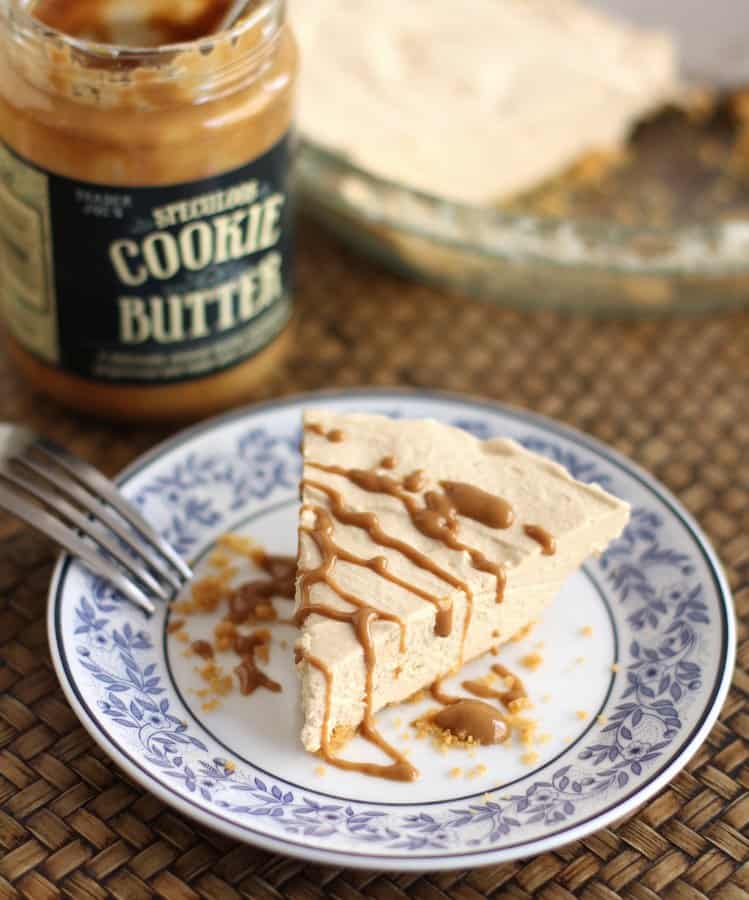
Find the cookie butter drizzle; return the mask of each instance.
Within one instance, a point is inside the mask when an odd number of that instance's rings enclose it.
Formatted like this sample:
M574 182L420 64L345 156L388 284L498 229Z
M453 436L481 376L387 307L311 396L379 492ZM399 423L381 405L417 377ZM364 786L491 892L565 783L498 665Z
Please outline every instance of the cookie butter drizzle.
M305 425L305 430L309 431L325 438L330 442L335 443L342 443L345 439L345 433L340 429L334 429L326 431L322 425L318 423L310 423Z
M305 478L302 485L319 491L327 496L331 505L332 517L343 524L360 528L368 533L373 542L397 551L401 553L417 566L428 571L457 589L465 591L470 597L470 590L467 585L434 563L431 558L407 543L391 536L382 530L377 517L374 513L356 511L346 506L342 494L337 490L323 483ZM453 616L452 604L425 592L389 573L387 569L387 560L382 557L375 557L368 566L380 576L402 587L434 605L437 611L435 622L435 631L438 636L447 636L452 632Z
M426 479L425 473L421 470L417 470L406 476L403 482L403 486L406 491L413 493L418 493L423 489Z
M506 741L511 731L505 719L496 708L480 700L461 699L438 711L431 719L432 724L461 738L470 738L480 744L497 744Z
M372 610L367 603L358 597L342 589L333 578L333 571L337 560L342 560L358 566L369 568L374 572L405 586L399 579L390 577L386 569L387 561L384 557L375 557L369 560L357 556L338 546L333 539L333 522L329 512L320 506L304 507L313 511L317 520L314 528L302 527L302 531L310 535L317 547L321 557L321 562L318 567L303 574L300 581L302 597L301 604L295 615L295 624L300 628L309 615L316 614L355 624L353 618L358 612ZM356 607L356 611L341 611L327 604L312 603L310 595L311 588L316 583L325 583L344 601ZM400 629L400 651L404 652L406 639L405 624L396 614L380 612L377 617L396 623Z
M418 772L401 753L384 739L375 726L373 715L373 680L376 661L371 626L378 618L398 623L401 630L401 653L405 648L405 626L398 617L372 608L362 599L342 590L331 575L338 559L365 567L436 606L435 632L445 637L452 631L452 606L389 573L386 557L360 558L340 547L333 541L333 520L364 529L375 543L398 551L416 565L465 593L467 600L460 655L462 660L464 642L471 616L473 596L469 586L438 566L427 556L411 545L389 535L381 529L377 516L371 512L358 512L347 507L340 491L318 481L305 478L301 485L322 492L330 502L331 512L317 505L305 507L315 514L315 526L302 528L315 542L321 558L319 566L302 574L299 579L300 603L295 618L299 627L312 614L350 623L354 628L365 655L365 709L361 730L362 735L385 752L394 761L389 765L353 762L334 756L330 744L332 673L327 665L318 658L308 654L303 659L322 673L326 683L326 701L321 740L321 753L328 763L345 769L397 780L409 781L417 778ZM497 602L501 602L505 581L504 567L493 564L480 552L458 541L455 536L458 512L497 529L509 527L514 518L512 508L502 499L465 484L450 481L443 484L444 495L432 490L426 494L426 507L421 508L409 494L423 490L427 476L421 471L412 472L402 483L372 470L350 470L307 462L308 467L345 477L364 490L392 495L403 503L415 527L424 534L441 541L451 548L466 551L477 569L491 572L497 578ZM489 704L471 701L472 707L455 709L455 728L468 723L480 733L482 742L495 743L507 738L508 727ZM325 583L343 600L354 606L355 610L344 610L311 600L311 588L318 583ZM395 460L387 456L382 462L382 468L394 467ZM310 428L316 433L326 434L322 426Z
M506 529L511 526L515 518L512 506L502 498L486 492L479 488L465 483L449 481L441 481L441 486L452 502L458 513L493 528Z
M528 699L527 692L522 681L503 665L496 662L492 667L492 672L504 679L506 686L504 690L500 691L483 681L477 680L469 680L462 683L463 688L476 696L486 699L490 698L499 700L509 712L514 713L518 711L518 705L523 705Z
M530 538L537 542L541 547L544 555L553 555L556 551L556 542L553 536L541 526L530 524L526 524L523 529L525 534Z
M505 742L511 733L511 723L500 714L495 707L483 702L447 694L443 691L441 678L431 686L431 694L444 708L426 717L427 722L464 738L469 738L481 744ZM481 699L497 699L513 715L529 701L523 682L501 664L494 664L491 670L511 684L503 690L497 690L483 680L469 680L462 682L463 689Z
M374 470L348 469L338 466L307 463L309 467L345 478L364 491L389 495L397 499L404 505L414 527L426 536L441 542L451 549L468 553L474 568L494 575L497 583L497 602L502 602L506 578L505 567L501 564L493 563L480 551L458 540L458 513L495 528L508 528L514 519L512 508L504 499L487 493L470 485L457 482L441 482L442 491L428 491L424 498L426 505L422 507L410 494L409 481L413 487L415 476L419 475L419 483L424 484L420 473L411 473L403 483L390 476L381 474ZM468 599L464 636L470 623L473 596L465 583L452 584L464 591Z
M248 622L260 605L269 605L272 597L294 598L295 586L296 560L292 557L261 553L254 557L254 561L268 574L267 578L251 580L241 585L230 594L228 602L229 610L225 619L235 625ZM281 692L282 686L263 672L257 664L256 654L259 649L268 647L271 635L266 629L250 635L239 635L235 638L233 648L242 661L234 669L239 681L241 694L249 695L261 687L274 692Z
M234 646L235 652L240 655L242 660L235 670L240 682L240 693L244 695L252 694L259 687L263 687L273 692L281 692L282 688L280 684L265 674L257 665L255 655L258 649L262 647L268 647L270 640L270 631L262 630L250 635L236 637Z
M404 623L395 615L374 609L359 598L342 590L332 578L332 572L338 558L380 572L382 558L378 557L371 560L360 559L338 547L333 540L332 520L326 509L312 506L317 521L314 528L303 527L303 531L311 536L319 551L322 560L318 566L303 573L299 580L301 599L295 618L296 624L300 627L310 615L315 614L351 624L364 651L366 676L365 693L365 709L361 729L362 736L377 746L391 758L392 763L388 765L349 761L335 755L330 747L329 726L331 709L332 673L326 664L310 654L303 658L321 672L326 680L326 703L321 742L322 755L328 763L347 770L399 781L411 781L418 777L418 772L399 751L386 741L375 726L372 709L373 681L376 660L371 628L373 622L382 619L400 624L401 650L404 650L405 632ZM311 590L314 584L326 583L340 598L354 606L354 610L344 610L311 600Z
M228 604L229 608L227 619L235 624L242 624L252 616L256 607L263 604L269 604L272 597L278 596L290 599L294 599L295 587L296 561L293 557L263 554L254 561L268 574L268 578L250 580L230 593Z

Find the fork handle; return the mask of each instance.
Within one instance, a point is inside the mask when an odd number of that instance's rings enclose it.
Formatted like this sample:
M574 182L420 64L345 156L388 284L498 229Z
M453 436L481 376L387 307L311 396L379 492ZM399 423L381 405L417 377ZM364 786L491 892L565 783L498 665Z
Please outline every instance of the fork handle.
M119 591L134 603L150 617L155 611L154 605L142 591L125 577L120 570L106 560L89 545L44 510L26 501L0 483L0 507L50 538L64 549L82 560L89 569L105 578Z

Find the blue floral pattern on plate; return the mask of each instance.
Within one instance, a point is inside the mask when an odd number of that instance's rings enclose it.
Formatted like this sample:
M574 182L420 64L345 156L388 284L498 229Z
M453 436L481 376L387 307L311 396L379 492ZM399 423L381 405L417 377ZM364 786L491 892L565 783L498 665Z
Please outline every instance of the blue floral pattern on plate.
M186 797L198 805L190 812L248 839L287 839L277 848L331 860L331 854L350 853L391 868L408 867L416 854L435 859L483 853L485 861L532 853L548 837L566 834L641 794L660 772L689 754L696 731L703 732L715 711L707 707L725 687L727 661L715 661L719 645L730 658L731 630L726 617L726 591L692 528L673 513L669 500L615 459L571 434L518 414L452 400L430 400L427 412L484 438L502 432L562 464L578 479L600 484L636 502L628 528L596 564L611 603L616 606L623 654L605 716L584 742L498 799L478 796L462 803L402 804L397 808L330 799L327 795L292 786L219 755L199 728L188 722L171 687L153 630L101 580L73 567L85 589L74 595L69 569L53 592L53 604L67 607L74 623L72 634L53 633L58 668L90 728L92 719L105 746L141 762L146 776L177 802ZM145 465L127 492L183 554L193 555L229 528L248 505L268 503L295 493L300 471L298 417L287 414L283 427L251 409L244 418L215 423L206 438L186 436ZM417 416L419 403L393 395L346 400L349 408L376 408L393 414Z

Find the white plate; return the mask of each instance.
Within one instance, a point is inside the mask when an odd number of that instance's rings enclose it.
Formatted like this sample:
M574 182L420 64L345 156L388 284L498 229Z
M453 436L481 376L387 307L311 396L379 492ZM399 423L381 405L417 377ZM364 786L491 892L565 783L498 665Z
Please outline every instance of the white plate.
M732 603L719 563L698 527L663 487L605 446L551 421L521 411L447 395L383 390L309 395L245 409L181 433L131 466L120 480L122 489L187 557L203 559L221 533L235 530L252 536L273 552L295 552L301 411L310 404L414 418L431 417L468 429L480 436L508 435L564 464L576 478L597 482L634 505L631 525L606 554L571 577L545 619L523 643L509 646L500 657L511 667L543 640L543 667L523 675L548 741L533 748L539 759L530 766L519 745L481 748L472 759L462 750L442 756L427 742L405 738L419 706L396 707L379 715L386 737L409 747L423 777L414 784L391 783L333 769L318 775L319 759L304 753L298 742L300 715L291 652L281 650L280 640L294 641L292 628L278 625L268 671L284 685L282 695L261 691L246 699L234 692L217 711L204 712L194 691L200 685L181 643L166 637L166 609L148 620L66 555L59 561L50 590L49 631L54 663L69 701L89 733L129 775L174 808L237 839L314 862L388 870L437 870L495 863L548 850L584 836L631 811L665 785L691 757L715 721L729 686L735 647ZM211 621L192 617L187 624L193 639L209 632ZM348 751L351 756L373 752L356 741ZM476 675L488 669L485 658L470 665ZM464 771L459 778L447 774L457 766ZM484 764L486 774L469 773Z

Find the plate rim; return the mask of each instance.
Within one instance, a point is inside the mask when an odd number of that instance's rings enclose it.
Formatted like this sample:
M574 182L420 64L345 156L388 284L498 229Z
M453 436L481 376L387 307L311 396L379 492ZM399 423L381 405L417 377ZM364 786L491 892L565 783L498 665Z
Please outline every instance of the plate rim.
M167 453L202 435L251 415L331 399L407 399L456 403L526 420L587 447L635 476L682 520L708 564L720 597L723 615L725 659L708 709L680 752L657 775L620 803L615 803L579 823L548 836L504 847L418 858L396 857L330 849L302 844L240 826L202 808L194 806L160 782L111 741L80 700L67 675L57 638L56 616L62 578L73 557L65 552L59 553L47 594L47 633L52 662L62 690L81 724L101 749L137 784L192 820L243 843L249 843L268 851L312 863L382 871L441 871L497 864L550 851L593 833L626 816L651 799L685 767L703 743L718 718L730 688L735 666L736 628L733 598L721 561L701 527L671 491L638 464L600 440L565 423L523 407L465 393L415 388L366 386L295 393L257 403L248 404L181 429L135 459L113 479L120 485Z

